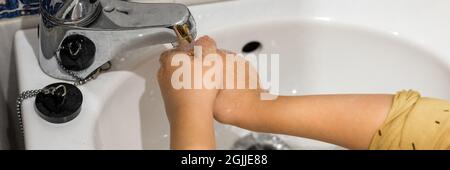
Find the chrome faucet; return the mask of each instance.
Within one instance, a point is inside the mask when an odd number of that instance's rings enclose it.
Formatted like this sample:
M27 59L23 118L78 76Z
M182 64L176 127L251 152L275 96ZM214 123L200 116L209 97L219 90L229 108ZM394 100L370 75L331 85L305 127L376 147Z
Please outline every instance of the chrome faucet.
M40 53L38 58L41 69L50 76L58 79L67 80L76 80L88 78L92 74L101 66L128 50L136 49L145 46L149 46L170 43L176 43L178 38L182 38L188 41L192 41L196 35L196 27L195 22L190 12L187 7L181 4L167 3L139 3L129 2L122 0L40 0L41 19L39 29Z

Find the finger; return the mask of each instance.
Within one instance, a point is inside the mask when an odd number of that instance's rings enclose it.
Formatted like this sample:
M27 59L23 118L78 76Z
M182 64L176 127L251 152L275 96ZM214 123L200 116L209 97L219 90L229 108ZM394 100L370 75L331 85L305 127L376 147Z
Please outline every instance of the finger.
M178 49L172 49L170 50L164 51L160 56L159 60L161 67L166 67L168 64L169 66L174 55L185 53L185 52Z
M201 46L202 48L202 52L204 56L209 55L207 54L212 54L217 53L217 47L216 43L213 39L208 36L204 36L195 41L194 45L197 46Z
M188 40L182 38L178 38L178 46L175 48L178 50L186 52L189 55L193 55L193 50L194 44L193 42L191 43L187 41Z
M178 38L178 46L176 48L183 51L187 51L185 52L193 50L193 45L194 47L193 43L188 42L186 39Z
M192 44L185 39L183 38L178 38L178 44L179 42L178 46L179 44L178 48L181 49L186 49L190 47L191 45Z

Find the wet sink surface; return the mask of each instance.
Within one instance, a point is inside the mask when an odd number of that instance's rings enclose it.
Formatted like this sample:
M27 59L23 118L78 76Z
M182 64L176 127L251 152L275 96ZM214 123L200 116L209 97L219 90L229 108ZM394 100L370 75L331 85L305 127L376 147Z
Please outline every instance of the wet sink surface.
M450 100L450 51L441 44L450 42L450 35L441 35L437 27L433 33L421 31L419 27L413 30L394 19L383 19L374 14L379 4L388 3L388 1L361 1L360 7L367 9L357 17L351 14L357 9L342 11L331 9L321 0L287 0L285 5L271 1L261 0L255 6L252 0L243 2L231 2L197 6L191 8L197 20L200 35L209 35L217 40L219 47L239 53L248 42L259 42L261 46L256 53L280 54L280 94L285 95L325 94L330 93L392 93L404 89L414 89L422 92L423 96L432 96ZM113 61L113 70L103 74L96 80L80 88L85 98L80 115L71 122L59 125L47 123L35 114L31 100L25 101L23 109L26 134L26 148L31 149L169 149L169 127L155 75L159 66L158 58L160 53L171 45L161 45L127 53ZM16 53L18 66L20 90L37 89L58 81L47 76L40 70L35 57L37 42L36 29L17 32L16 38ZM250 133L245 130L217 123L216 134L219 149L230 149L236 140ZM280 135L280 138L294 149L342 149L341 147L312 140ZM264 13L254 10L244 10L251 5L255 9L265 9L270 5L273 9ZM395 12L396 1L383 16ZM420 6L428 1L415 0L410 4ZM351 7L342 0L339 4L343 9ZM219 10L224 11L233 9L237 13L213 12ZM407 19L405 14L404 24L415 23ZM414 22L421 22L420 18ZM405 13L414 11L401 11Z

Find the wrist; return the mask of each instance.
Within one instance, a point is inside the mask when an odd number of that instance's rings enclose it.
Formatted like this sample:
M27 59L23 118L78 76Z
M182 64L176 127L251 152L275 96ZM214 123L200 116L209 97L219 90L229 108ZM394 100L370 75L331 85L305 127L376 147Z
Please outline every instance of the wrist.
M220 93L216 101L214 109L214 118L221 123L228 124L248 129L253 130L261 131L262 127L264 127L269 118L267 117L273 114L269 111L273 101L265 101L260 99L259 92L255 90L251 91L244 92L242 91L229 91Z
M197 110L188 110L190 111L185 111L180 114L173 114L169 121L170 123L171 147L173 149L214 149L215 143L214 136L214 132L212 111L208 112L201 111Z

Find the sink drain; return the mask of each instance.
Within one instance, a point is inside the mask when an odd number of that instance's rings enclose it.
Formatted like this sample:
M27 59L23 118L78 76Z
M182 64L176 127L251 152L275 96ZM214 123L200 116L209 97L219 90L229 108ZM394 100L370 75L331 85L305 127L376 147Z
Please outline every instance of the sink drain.
M256 41L252 41L250 42L243 46L245 47L242 48L242 52L245 53L252 53L260 51L262 48L262 44L260 42Z
M263 134L253 133L243 137L236 141L232 148L234 150L290 150L290 147L285 143L278 137L274 135L268 134Z

